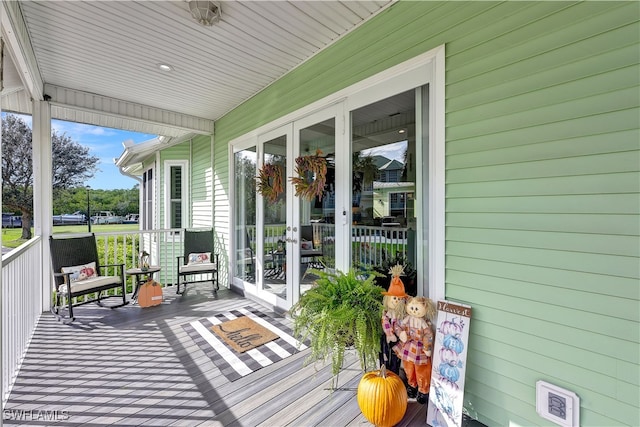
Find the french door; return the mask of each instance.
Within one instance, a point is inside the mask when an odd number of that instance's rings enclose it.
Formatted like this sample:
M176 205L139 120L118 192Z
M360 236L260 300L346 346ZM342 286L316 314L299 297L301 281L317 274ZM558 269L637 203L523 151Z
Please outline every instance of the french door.
M231 142L236 163L233 214L235 228L242 231L232 237L239 259L232 280L246 291L257 294L266 301L286 309L296 302L314 280L312 267L322 267L346 272L351 268L384 270L398 261L407 267L407 286L414 293L438 300L444 295L444 48L439 48L357 83L276 120ZM296 196L290 177L295 176L295 158L318 153L327 160L327 179L322 196L309 200ZM276 194L261 194L255 191L256 176L265 165L276 166L282 177L282 189Z
M277 307L289 309L313 282L312 268L334 268L336 256L336 200L348 196L340 193L336 185L336 106L321 111L259 135L256 146L235 150L235 184L236 229L242 230L235 235L237 258L234 281L243 285L245 289ZM323 196L309 200L298 196L290 178L296 175L296 157L315 154L323 156L328 163L327 182ZM260 181L260 173L269 176L266 187L251 195L246 178L252 174Z
M259 135L256 146L245 151L244 157L255 159L254 176L269 170L271 180L256 195L255 217L247 221L255 223L246 241L247 253L254 252L255 264L250 275L244 274L245 282L263 299L282 309L289 309L312 284L315 278L313 269L324 268L347 271L351 268L388 270L388 266L399 262L406 267L407 291L414 295L419 293L418 282L427 272L422 249L417 243L417 230L424 229L424 209L419 205L425 203L421 163L429 163L423 149L428 143L422 136L427 117L422 106L427 93L427 87L417 87L386 97L381 93L375 98L370 90L364 97L354 96L349 102L334 105ZM326 181L322 196L307 198L297 196L290 178L297 175L295 159L313 155L323 156L327 165ZM349 121L348 132L345 123L346 117Z

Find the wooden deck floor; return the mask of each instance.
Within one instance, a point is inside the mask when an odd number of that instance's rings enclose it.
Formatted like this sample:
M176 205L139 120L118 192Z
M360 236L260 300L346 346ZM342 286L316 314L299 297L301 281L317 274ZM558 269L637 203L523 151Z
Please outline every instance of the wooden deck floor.
M3 415L5 425L104 426L343 426L370 425L361 414L356 401L355 392L361 373L353 355L341 376L339 386L347 389L330 393L331 376L328 367L302 366L308 351L303 351L234 381L229 381L181 326L186 323L223 312L249 306L263 312L271 310L225 289L214 295L207 284L193 286L184 297L176 297L172 288L165 289L165 302L159 306L145 309L132 305L113 310L91 304L78 308L76 315L78 320L71 325L61 325L49 313L42 316ZM411 401L401 426L425 426L426 407ZM292 325L288 318L271 313L283 324Z

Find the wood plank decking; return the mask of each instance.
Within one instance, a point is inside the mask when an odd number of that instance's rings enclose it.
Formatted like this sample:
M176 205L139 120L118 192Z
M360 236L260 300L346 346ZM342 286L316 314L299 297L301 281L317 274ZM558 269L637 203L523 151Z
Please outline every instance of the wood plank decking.
M143 309L135 304L112 310L91 304L76 309L77 320L71 325L61 325L49 313L42 316L3 415L5 425L106 426L341 426L370 425L361 414L354 393L361 374L355 355L350 356L346 368L339 376L341 390L330 393L331 377L328 366L302 366L308 349L231 382L183 329L184 323L247 306L263 312L268 311L281 323L291 326L290 320L224 288L214 295L206 284L191 287L184 297L176 297L173 288L165 288L165 300L161 306ZM426 406L411 402L401 426L425 426Z

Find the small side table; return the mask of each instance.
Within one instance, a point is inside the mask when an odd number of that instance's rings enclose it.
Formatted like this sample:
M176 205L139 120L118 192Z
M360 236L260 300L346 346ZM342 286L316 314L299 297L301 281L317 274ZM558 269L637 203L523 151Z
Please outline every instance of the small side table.
M131 299L136 302L140 288L148 279L161 270L161 267L157 266L150 266L144 271L140 268L131 268L126 270L125 273L130 276L134 276L135 289Z

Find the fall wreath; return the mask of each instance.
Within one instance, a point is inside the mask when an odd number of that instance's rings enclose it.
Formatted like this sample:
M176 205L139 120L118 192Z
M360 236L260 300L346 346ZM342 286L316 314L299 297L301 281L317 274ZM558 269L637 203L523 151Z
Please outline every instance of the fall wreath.
M289 178L295 187L295 195L300 196L307 200L311 200L315 197L322 198L326 181L327 169L327 160L321 156L321 150L317 150L316 155L301 156L295 159L296 164L295 171L297 176Z
M264 164L262 168L259 170L259 174L257 178L257 191L263 195L263 197L271 203L275 203L283 191L282 167L280 165L272 164Z

